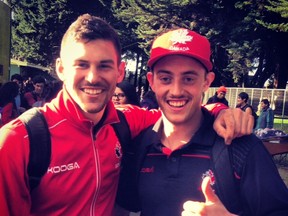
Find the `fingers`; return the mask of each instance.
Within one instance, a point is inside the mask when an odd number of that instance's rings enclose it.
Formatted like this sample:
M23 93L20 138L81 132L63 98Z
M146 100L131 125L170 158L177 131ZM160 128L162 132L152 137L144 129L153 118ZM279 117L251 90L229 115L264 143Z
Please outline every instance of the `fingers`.
M249 134L253 133L254 122L254 118L253 116L249 114L244 112L244 113L247 117L246 119L248 120L246 121L247 123L245 126L244 133L245 131L245 135L251 135Z
M201 188L203 193L205 197L205 202L188 201L183 204L183 207L184 211L182 211L181 216L206 216L210 215L211 216L228 215L232 215L225 207L220 200L216 194L215 194L210 185L210 177L205 177L202 182Z
M253 116L251 114L244 112L240 109L237 108L233 110L236 121L235 136L236 137L240 137L242 136L251 134L253 132L254 120Z
M188 201L183 204L183 208L184 210L181 215L183 216L184 214L184 216L189 215L201 215L201 213L203 210L205 206L205 203L193 201Z
M201 216L201 214L191 212L187 211L183 211L181 214L181 216Z
M242 126L244 125L243 122L245 123L246 121L247 120L243 119L243 114L244 112L240 109L236 108L232 108L234 109L231 109L234 121L234 126L235 124L234 130L233 139L237 137L243 136L241 135L244 127Z
M241 137L242 136L251 134L253 131L254 120L253 116L249 114L244 112L241 109L237 108L230 109L232 108L229 109L221 110L214 123L213 126L218 135L224 138L226 144L231 144L232 140L237 137Z
M235 126L235 122L232 110L230 109L224 109L226 110L221 110L219 114L215 120L213 126L214 130L216 131L218 135L224 138L226 144L231 144L232 140L234 137Z
M192 201L188 201L183 204L183 208L184 210L181 215L184 216L189 216L194 215L192 216L199 215L204 215L205 213L205 206L208 205L212 205L215 201L218 202L219 200L218 198L212 189L210 185L210 177L205 177L202 182L201 188L206 200L206 202L200 202Z

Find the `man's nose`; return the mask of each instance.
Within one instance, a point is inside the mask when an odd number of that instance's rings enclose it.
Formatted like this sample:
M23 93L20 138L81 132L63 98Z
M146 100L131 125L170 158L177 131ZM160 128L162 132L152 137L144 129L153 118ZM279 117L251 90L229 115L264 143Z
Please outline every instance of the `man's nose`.
M170 90L170 93L177 96L177 95L181 95L183 90L182 86L180 82L175 81L172 86Z
M96 82L99 78L100 77L96 66L91 66L89 69L87 77L87 80L91 83L96 83Z

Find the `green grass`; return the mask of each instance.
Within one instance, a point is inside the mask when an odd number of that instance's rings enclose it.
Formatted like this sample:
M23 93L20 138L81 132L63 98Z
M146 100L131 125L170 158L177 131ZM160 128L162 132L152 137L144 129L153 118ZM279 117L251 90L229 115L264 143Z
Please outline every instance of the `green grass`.
M288 119L284 119L274 118L274 128L277 129L284 131L286 133L288 133Z

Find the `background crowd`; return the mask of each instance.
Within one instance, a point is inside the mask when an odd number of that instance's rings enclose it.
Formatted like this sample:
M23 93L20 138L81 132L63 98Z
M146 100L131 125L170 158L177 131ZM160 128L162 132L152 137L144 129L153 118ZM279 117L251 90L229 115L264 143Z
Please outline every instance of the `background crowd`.
M58 80L51 81L44 78L44 76L38 75L34 76L33 78L29 77L25 79L19 74L15 74L11 76L11 81L3 84L0 88L0 127L14 119L27 110L33 107L42 107L46 102L50 102L55 97L62 86L62 82ZM151 89L144 93L141 93L142 97L140 97L135 88L131 83L125 80L117 84L115 92L112 97L112 101L115 105L128 104L132 104L148 109L158 109L158 104L155 97L155 94ZM247 112L253 116L255 121L254 129L256 133L263 130L267 131L268 130L273 129L274 115L273 111L270 107L270 103L268 99L262 99L260 102L260 111L256 115L257 110L252 107L249 103L249 95L245 92L241 92L238 96L236 108L240 108L243 112ZM206 104L217 103L222 103L229 107L229 103L225 97L228 89L224 86L220 86L215 93L216 94L207 100Z
M51 81L44 78L44 76L38 75L34 76L33 78L29 77L25 79L19 74L15 74L11 76L11 80L3 84L0 88L0 128L4 125L14 119L27 110L33 107L39 107L43 106L46 102L50 102L56 95L62 86L62 82L57 80Z

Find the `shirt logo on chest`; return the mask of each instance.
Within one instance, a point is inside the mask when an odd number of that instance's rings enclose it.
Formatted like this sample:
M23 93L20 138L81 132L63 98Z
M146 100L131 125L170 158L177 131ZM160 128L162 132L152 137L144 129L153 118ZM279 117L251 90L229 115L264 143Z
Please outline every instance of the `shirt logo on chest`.
M80 167L78 163L77 162L73 162L73 163L66 164L57 166L49 167L47 171L47 173L58 173L65 172L77 169L80 169Z
M143 173L154 173L154 166L153 166L149 168L141 168L140 172Z
M117 158L117 162L115 164L115 168L119 168L121 164L122 154L123 156L121 145L117 140L117 142L115 146L114 153L115 151L115 157Z
M117 158L122 158L122 151L121 146L119 142L117 142L115 148L115 154Z
M210 184L211 186L214 185L216 181L215 178L213 171L209 169L209 170L205 172L202 176L202 180L203 179L206 177L210 177Z

